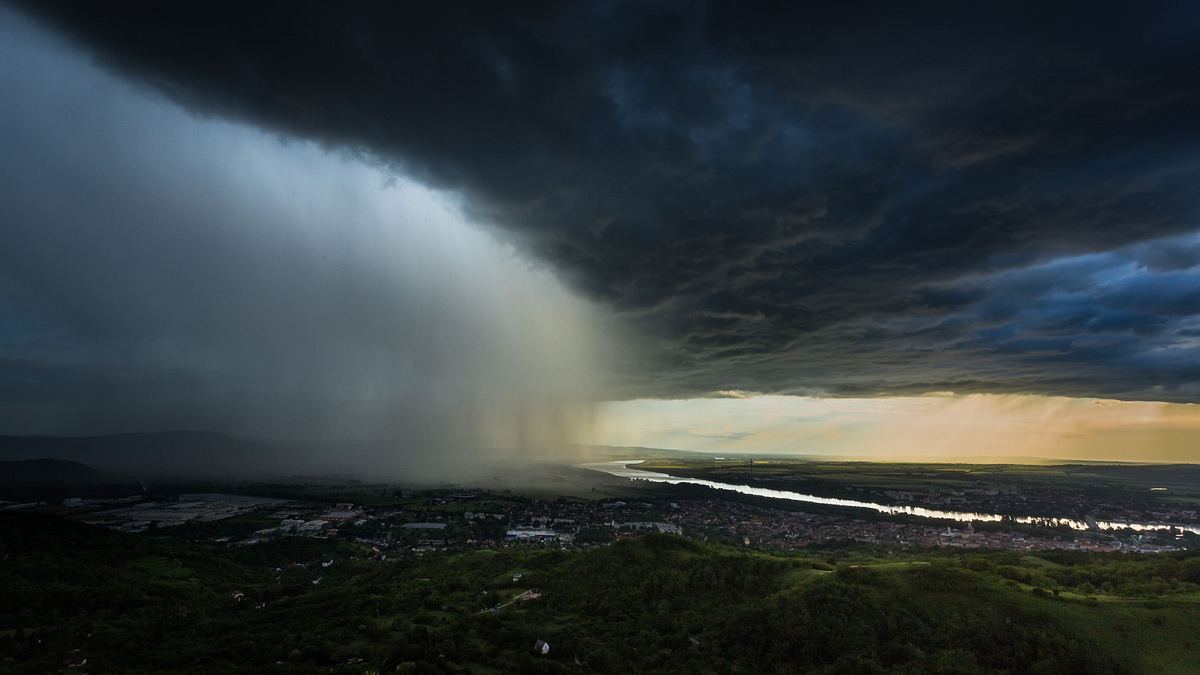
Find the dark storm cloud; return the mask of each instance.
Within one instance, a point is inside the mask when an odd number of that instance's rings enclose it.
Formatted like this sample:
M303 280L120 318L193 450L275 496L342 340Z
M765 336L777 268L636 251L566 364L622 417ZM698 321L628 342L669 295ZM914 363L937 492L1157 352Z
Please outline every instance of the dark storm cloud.
M105 62L196 111L224 115L366 153L438 187L460 190L476 218L500 226L585 293L608 304L639 330L637 352L624 366L623 395L687 396L734 390L846 394L910 393L937 390L1043 393L1200 401L1195 232L1200 197L1200 10L1193 3L1161 3L1148 8L1106 3L839 3L835 8L734 3L359 4L350 9L328 3L35 3L27 9L94 50Z
M365 163L353 155L215 118L201 118L98 69L80 52L0 6L0 298L0 432L63 434L193 428L289 439L364 439L404 441L371 466L378 471L412 470L413 464L465 465L483 457L480 448L538 453L570 439L592 408L597 314L542 267L463 219L452 198Z

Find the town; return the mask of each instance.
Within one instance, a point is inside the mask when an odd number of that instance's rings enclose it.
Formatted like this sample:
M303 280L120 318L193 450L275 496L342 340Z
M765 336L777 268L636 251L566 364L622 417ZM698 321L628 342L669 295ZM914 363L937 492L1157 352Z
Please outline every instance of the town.
M443 489L439 490L393 490L394 499L381 500L371 494L356 502L222 493L184 493L173 496L140 495L104 498L69 497L59 501L0 505L7 510L48 511L90 524L125 532L170 536L219 545L250 546L286 536L334 538L363 545L369 556L384 559L439 550L520 547L586 548L654 532L784 553L831 542L885 547L1108 551L1153 553L1197 547L1200 537L1188 531L1081 530L1002 522L960 522L876 515L833 509L802 510L775 506L762 500L739 500L711 490L659 490L622 498L537 498L520 495Z

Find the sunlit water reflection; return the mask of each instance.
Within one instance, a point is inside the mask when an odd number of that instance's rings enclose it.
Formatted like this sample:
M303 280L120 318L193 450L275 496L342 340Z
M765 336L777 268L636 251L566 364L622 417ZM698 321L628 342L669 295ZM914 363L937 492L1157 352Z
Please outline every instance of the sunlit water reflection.
M952 520L963 522L997 522L1008 519L1017 523L1056 526L1066 526L1080 530L1088 530L1088 524L1079 520L1053 516L1004 516L997 514L943 510L914 506L889 505L857 500L823 497L790 491L719 482L705 479L674 476L664 473L631 467L645 460L621 460L612 462L591 463L580 465L584 468L634 480L671 484L690 484L755 496L842 507L866 509L889 515L907 515L933 519ZM1096 525L1103 530L1126 529L1145 531L1174 529L1200 534L1200 525L1190 525L1159 523L1144 523L1097 520Z

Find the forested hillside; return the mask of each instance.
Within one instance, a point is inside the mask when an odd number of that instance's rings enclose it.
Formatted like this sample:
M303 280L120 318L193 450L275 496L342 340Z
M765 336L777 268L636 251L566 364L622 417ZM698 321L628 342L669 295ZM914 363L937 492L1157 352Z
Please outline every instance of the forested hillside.
M1155 673L1200 671L1200 557L1193 555L1134 556L1065 554L898 552L836 547L783 557L657 534L575 553L531 548L432 554L380 561L370 550L334 540L291 538L250 547L209 547L160 537L123 535L51 517L28 514L0 515L0 671L19 673L273 672L282 673L467 672L910 673ZM534 653L538 639L550 645L548 654Z

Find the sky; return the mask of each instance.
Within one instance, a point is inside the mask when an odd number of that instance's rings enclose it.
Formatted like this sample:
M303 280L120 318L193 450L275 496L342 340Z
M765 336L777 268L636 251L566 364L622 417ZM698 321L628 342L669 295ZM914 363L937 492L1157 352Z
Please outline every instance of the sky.
M565 442L883 457L1037 456L1200 462L1200 80L1200 6L1179 1L1146 8L1104 3L956 3L753 6L743 3L360 4L349 10L324 3L50 2L0 4L0 203L0 433L77 433L198 427L252 436L405 438L421 448L478 444L516 448Z
M0 84L5 154L0 161L0 200L6 207L0 242L0 434L90 434L179 429L217 430L247 437L310 440L401 438L433 454L453 444L515 447L557 441L590 412L599 316L528 256L464 219L458 198L381 169L351 153L214 117L199 116L98 69L84 54L0 8Z
M1071 461L1196 462L1200 423L1200 406L1156 402L1003 394L953 394L945 392L918 396L861 398L827 398L773 395L683 400L630 401L611 404L595 432L612 445L702 451L724 456L751 455L799 455L861 461L947 462L964 463Z

